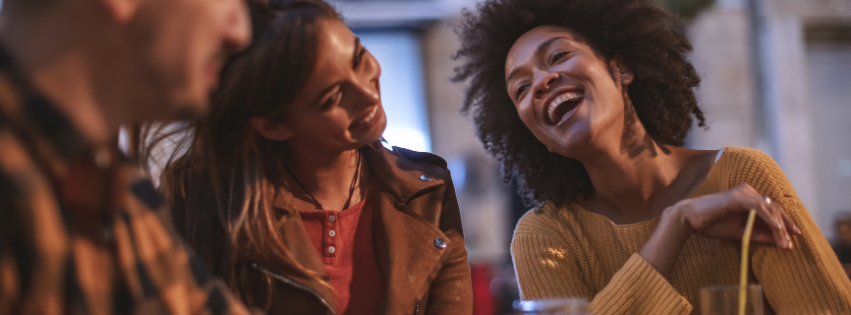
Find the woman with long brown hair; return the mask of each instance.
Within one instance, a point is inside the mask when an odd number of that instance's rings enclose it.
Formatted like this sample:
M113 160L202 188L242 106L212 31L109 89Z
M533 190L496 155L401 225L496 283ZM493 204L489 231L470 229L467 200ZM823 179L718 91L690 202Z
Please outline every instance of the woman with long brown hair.
M174 224L199 255L249 305L265 309L270 314L472 314L471 282L457 201L445 162L435 155L398 148L389 151L379 141L387 123L380 97L380 65L342 21L333 8L321 1L294 0L290 1L252 1L253 45L227 62L208 117L189 126L186 154L168 163L160 183L172 206Z

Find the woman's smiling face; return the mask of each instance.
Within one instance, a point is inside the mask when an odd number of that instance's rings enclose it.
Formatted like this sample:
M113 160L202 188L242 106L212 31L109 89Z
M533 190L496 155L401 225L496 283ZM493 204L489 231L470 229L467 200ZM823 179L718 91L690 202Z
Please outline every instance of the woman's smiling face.
M575 157L588 146L597 147L607 146L607 139L620 139L624 125L625 98L622 87L632 82L633 74L616 60L607 61L604 57L597 53L575 33L567 29L553 26L541 26L527 32L514 43L507 56L505 66L505 76L507 91L522 121L538 139L554 152L570 157Z
M289 111L290 118L287 122L294 132L293 141L312 143L334 150L348 150L358 148L378 140L386 127L386 118L381 101L379 78L381 74L381 68L378 62L344 23L335 19L322 19L317 26L317 45L316 66L307 80L304 88L296 97Z
M310 147L323 151L336 152L356 149L379 140L386 126L386 118L381 101L379 78L381 74L381 68L377 60L361 45L360 41L343 22L336 19L323 19L317 22L317 31L316 64L307 79L304 85L286 109L286 115L282 122L260 117L252 117L252 124L257 131L266 138L277 141L288 140L291 146Z

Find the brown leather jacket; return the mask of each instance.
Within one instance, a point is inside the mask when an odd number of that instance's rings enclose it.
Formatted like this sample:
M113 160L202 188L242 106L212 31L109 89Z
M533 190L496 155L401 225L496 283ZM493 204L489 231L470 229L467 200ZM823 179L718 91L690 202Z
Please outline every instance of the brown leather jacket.
M370 182L370 198L374 198L374 243L377 262L386 282L386 290L380 314L436 314L465 315L472 314L472 285L459 210L452 182L444 160L436 155L397 148L391 151L376 143L362 150L374 174ZM256 301L268 301L266 312L270 314L294 315L337 314L334 295L328 287L271 262L257 260L246 263L243 272L248 278L263 279L258 283L267 283L272 289L257 290L260 296L251 297ZM299 215L293 208L293 196L287 192L281 192L273 204L283 212L281 229L286 235L287 247L302 265L316 272L327 282L328 276L320 257L309 238Z

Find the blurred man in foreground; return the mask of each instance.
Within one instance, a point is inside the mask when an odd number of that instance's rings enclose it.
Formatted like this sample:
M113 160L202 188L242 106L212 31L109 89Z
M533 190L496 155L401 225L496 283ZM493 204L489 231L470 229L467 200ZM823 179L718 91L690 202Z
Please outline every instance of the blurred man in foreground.
M165 211L161 197L135 167L116 152L116 136L121 125L147 120L168 119L205 112L208 94L216 84L219 70L227 55L246 46L250 38L247 11L242 0L5 0L0 20L0 314L241 314L247 312L219 281L211 279L156 213Z

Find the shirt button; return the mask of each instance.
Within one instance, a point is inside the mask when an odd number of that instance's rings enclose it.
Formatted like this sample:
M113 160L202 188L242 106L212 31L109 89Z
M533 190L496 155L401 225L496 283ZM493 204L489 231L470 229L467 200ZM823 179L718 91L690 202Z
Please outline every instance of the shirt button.
M329 246L328 251L328 252L332 254L335 253L336 250L334 246Z
M421 177L420 175L420 180L425 181L431 181L432 179L431 177L426 175L422 175Z
M444 249L448 246L447 245L444 239L440 238L436 238L434 241L434 246L440 249Z
M336 221L336 217L334 215L330 215L328 219L330 222L334 222Z
M336 233L336 231L334 230L330 230L329 232L329 236L331 237L335 237Z

